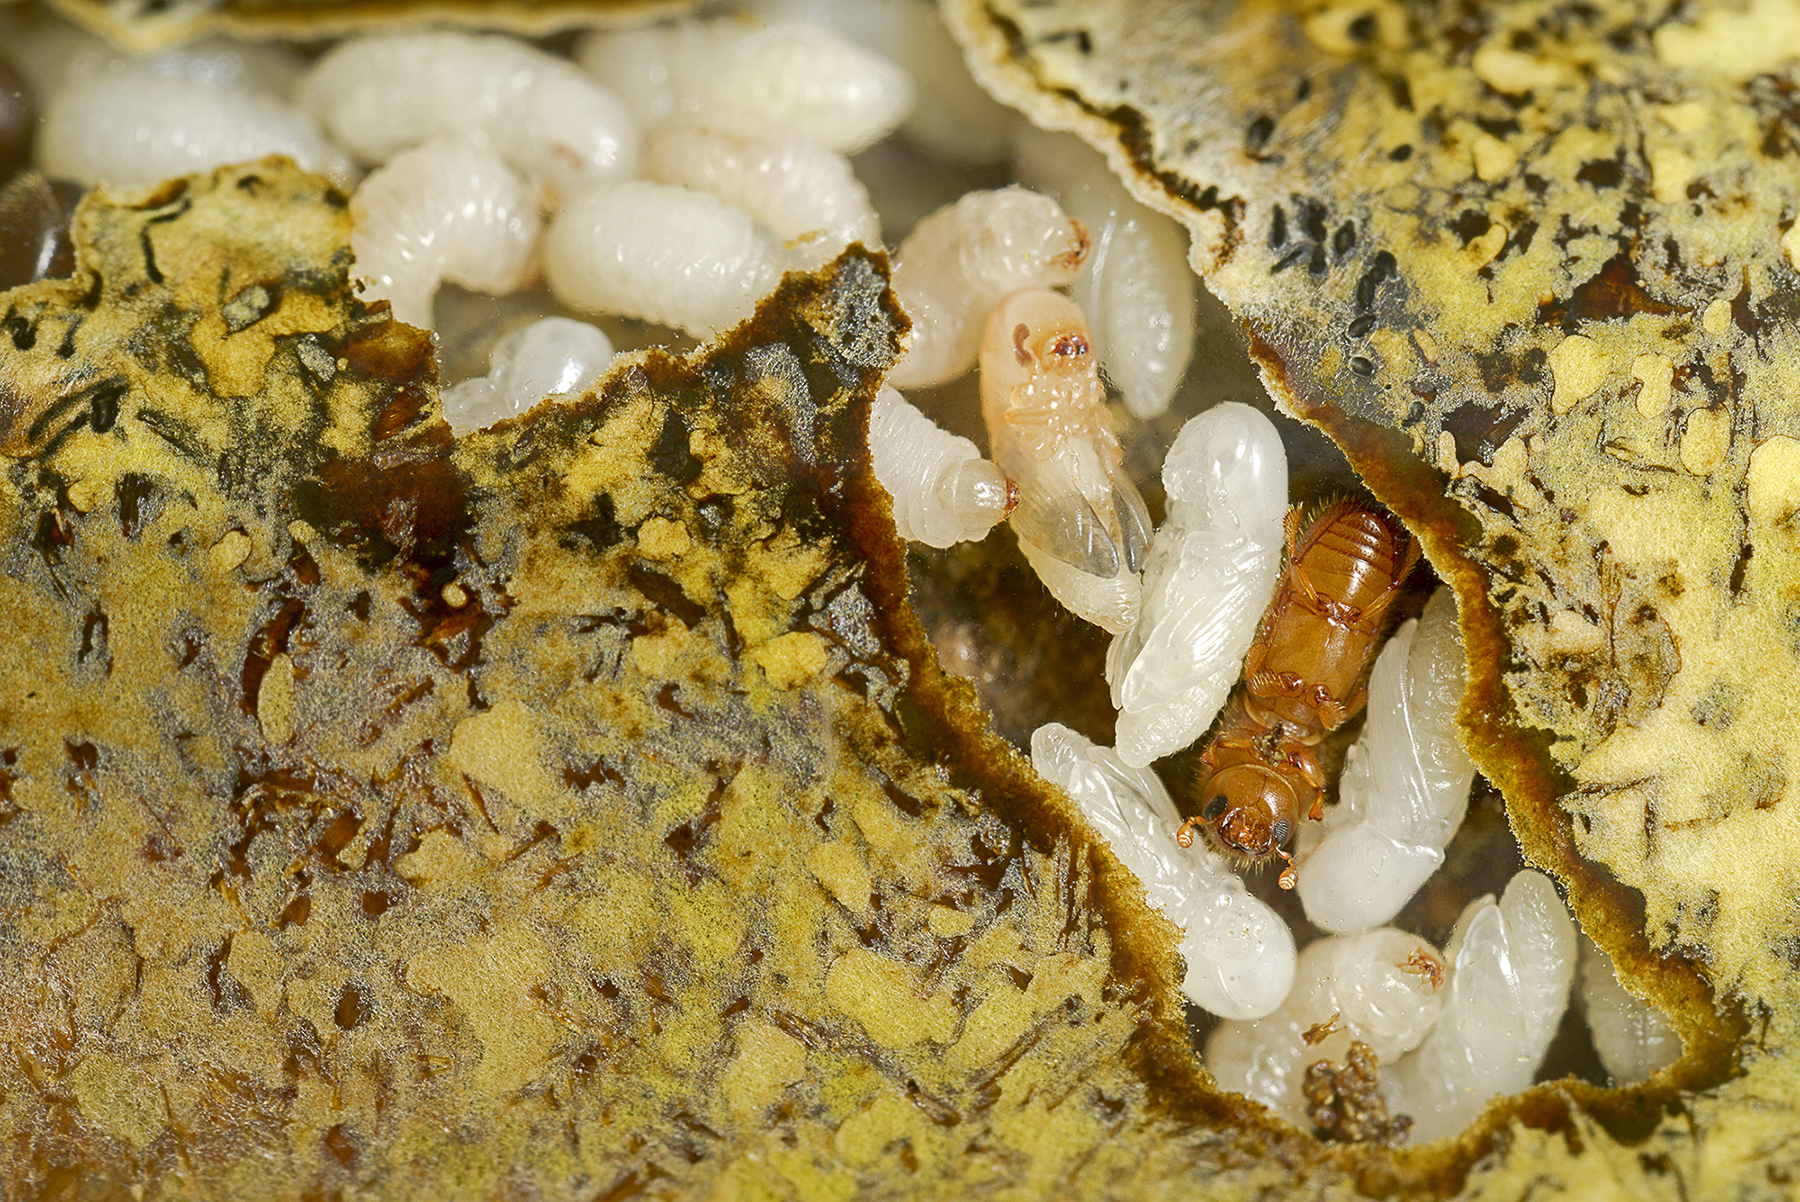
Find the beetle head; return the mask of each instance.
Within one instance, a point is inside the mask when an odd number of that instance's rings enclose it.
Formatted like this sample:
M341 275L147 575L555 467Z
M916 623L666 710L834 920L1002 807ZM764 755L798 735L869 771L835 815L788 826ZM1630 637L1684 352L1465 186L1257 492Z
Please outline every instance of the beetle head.
M1294 785L1280 772L1260 763L1229 764L1211 773L1203 783L1201 817L1216 843L1224 850L1256 861L1279 855L1297 825L1299 809Z

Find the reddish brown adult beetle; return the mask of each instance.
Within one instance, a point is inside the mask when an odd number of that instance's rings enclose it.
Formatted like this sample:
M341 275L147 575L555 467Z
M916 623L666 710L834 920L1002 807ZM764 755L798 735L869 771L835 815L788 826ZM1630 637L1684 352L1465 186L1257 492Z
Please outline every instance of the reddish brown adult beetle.
M1287 556L1284 571L1245 661L1245 684L1202 756L1201 813L1184 821L1176 837L1182 846L1190 846L1197 826L1224 852L1258 861L1276 855L1288 860L1285 846L1304 809L1314 820L1322 817L1324 776L1316 751L1324 736L1362 708L1367 698L1363 681L1391 606L1418 557L1418 548L1399 523L1350 500L1326 507L1301 530L1302 509L1291 508L1286 519ZM1281 873L1281 886L1292 889L1295 876L1290 862Z

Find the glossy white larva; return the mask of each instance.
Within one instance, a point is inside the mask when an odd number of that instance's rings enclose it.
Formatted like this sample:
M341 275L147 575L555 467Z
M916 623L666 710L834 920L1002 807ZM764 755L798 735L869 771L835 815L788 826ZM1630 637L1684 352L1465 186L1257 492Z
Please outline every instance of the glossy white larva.
M844 156L765 124L742 119L714 122L700 114L670 116L649 133L644 148L644 173L647 178L708 193L742 209L772 234L787 243L790 262L797 268L813 268L833 258L853 241L875 248L881 245L880 228L867 192Z
M327 140L311 117L276 97L244 88L216 86L179 77L128 71L71 84L57 92L49 103L38 136L37 157L45 175L90 184L103 180L118 185L150 184L172 177L281 153L345 186L355 177L349 159Z
M819 24L868 49L893 58L912 77L918 100L898 132L900 137L921 149L951 162L978 165L1001 162L1007 155L1013 130L1022 123L1019 115L994 100L972 79L959 48L933 5L915 0L750 0L749 9L765 21L802 20Z
M872 404L869 422L869 444L875 476L890 495L896 527L902 538L940 548L984 537L992 527L1006 516L1010 491L1005 476L997 466L982 457L972 440L944 432L892 387L883 386Z
M1150 418L1167 410L1187 369L1193 346L1198 282L1187 261L1188 238L1176 221L1141 204L1127 192L1099 153L1072 136L1020 126L1015 145L1013 162L1022 182L1055 197L1070 216L1086 225L1093 245L1086 264L1071 286L1071 296L1090 315L1101 365L1135 417Z
M184 80L213 87L242 89L286 100L307 62L292 49L274 43L241 41L222 36L210 36L148 54L124 54L104 38L36 11L35 6L9 5L0 10L0 45L5 45L10 65L24 76L41 105L65 87L102 77L131 73Z
M575 65L510 38L447 32L377 35L344 41L323 56L300 84L297 97L339 142L368 164L384 162L400 150L437 135L455 136L493 150L536 184L548 187L550 197L562 196L595 181L629 178L637 168L638 131L621 101Z
M1405 624L1382 650L1370 675L1366 727L1349 753L1339 782L1339 801L1320 823L1303 824L1295 852L1299 894L1310 920L1327 931L1350 932L1381 925L1393 917L1444 860L1444 850L1463 822L1475 767L1461 741L1455 718L1464 693L1465 659L1452 593L1440 588L1418 620Z
M671 325L702 337L741 321L778 281L785 265L782 249L742 211L708 194L669 184L631 181L598 185L576 195L552 221L545 238L544 261L547 284L560 301L581 310L635 317Z
M992 457L1016 488L1018 504L1011 521L1026 557L1052 594L1075 614L1116 634L1137 621L1142 569L1151 536L1147 510L1137 488L1122 468L1122 450L1113 434L1083 315L1065 296L1045 289L1029 289L1012 294L994 308L987 322L980 351L982 405Z
M1188 421L1169 449L1162 471L1168 516L1156 533L1144 568L1142 609L1136 625L1114 639L1107 656L1106 673L1118 718L1114 735L1118 752L1127 763L1144 765L1189 745L1211 725L1237 677L1280 570L1288 492L1286 456L1278 433L1267 417L1248 405L1227 401Z
M452 385L441 392L445 420L459 433L488 426L499 420L524 413L544 399L578 394L599 378L614 357L613 346L604 333L589 323L558 317L546 317L502 337L491 350L489 374Z
M816 25L787 21L767 24L730 18L636 29L596 32L585 37L578 51L579 62L593 75L616 89L646 126L670 113L711 109L755 115L795 135L843 153L853 153L889 134L903 121L913 104L912 81L896 63Z
M535 199L525 181L492 153L453 139L434 139L399 154L364 180L351 199L353 277L368 281L365 299L388 298L398 319L427 329L433 325L432 300L441 281L498 294L508 293L523 283L540 226Z
M889 374L889 381L899 388L932 386L956 378L974 365L988 313L1005 297L1019 289L1056 287L1071 281L1089 249L1086 232L1046 196L1015 187L985 192L972 192L924 218L899 247L893 274L893 289L914 326L905 355Z
M1270 1014L1288 997L1297 977L1293 937L1279 915L1251 894L1223 857L1199 841L1184 850L1172 838L1178 819L1172 800L1153 771L1124 764L1110 749L1096 746L1077 732L1055 723L1040 727L1031 738L1032 762L1039 774L1064 788L1124 865L1142 881L1147 901L1184 929L1180 950L1187 963L1182 992L1196 1005L1228 1019L1252 1019Z

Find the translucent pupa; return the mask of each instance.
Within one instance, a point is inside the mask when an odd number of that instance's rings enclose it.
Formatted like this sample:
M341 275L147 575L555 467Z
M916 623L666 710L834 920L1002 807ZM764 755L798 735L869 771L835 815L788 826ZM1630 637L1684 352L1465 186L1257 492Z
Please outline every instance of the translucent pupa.
M1062 295L1044 288L1013 292L996 306L986 323L980 354L982 405L993 459L1017 488L1018 504L1011 521L1027 556L1049 589L1072 611L1116 634L1136 621L1141 588L1138 578L1150 541L1151 523L1141 494L1121 468L1123 453L1112 429L1087 323L1079 307Z

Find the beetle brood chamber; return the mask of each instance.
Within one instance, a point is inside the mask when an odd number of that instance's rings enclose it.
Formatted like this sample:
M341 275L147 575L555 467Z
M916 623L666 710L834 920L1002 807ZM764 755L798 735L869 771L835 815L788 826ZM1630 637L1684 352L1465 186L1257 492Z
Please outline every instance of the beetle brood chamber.
M1024 566L1010 533L1002 532L977 545L908 553L914 574L914 600L947 665L973 679L1006 735L1023 748L1031 732L1050 721L1062 721L1105 743L1116 734L1105 680L1105 638L1058 607ZM811 227L782 234L804 244L787 246L746 225L743 238L702 263L672 269L685 283L712 273L724 281L719 290L699 289L693 310L647 309L637 302L687 225L645 248L613 293L562 291L565 300L619 311L601 320L622 346L669 338L668 333L618 318L657 318L701 332L726 324L746 311L792 254L820 258ZM1225 399L1264 403L1260 386L1223 312L1209 303L1202 307L1193 357L1202 365L1175 394L1167 413L1154 413L1161 384L1117 373L1141 418L1127 416L1115 398L1116 426L1123 444L1122 470L1145 491L1152 519L1165 516L1160 477L1165 452L1184 419ZM1468 898L1503 888L1519 861L1491 791L1477 789L1477 803L1460 839L1447 850L1447 866L1401 914L1397 922L1441 948ZM450 339L442 346L445 361L472 364L458 375L475 376L491 344L525 317L558 311L546 294L538 290L501 303L468 296L439 296L438 317ZM1276 419L1289 452L1293 498L1307 501L1360 489L1341 457L1316 435L1285 419ZM551 181L522 177L514 192L533 188L565 198L582 188L584 229L593 235L612 205L670 194L576 177ZM984 448L989 441L976 419L972 378L914 394L923 410ZM943 162L888 144L855 163L875 171L885 161L890 178L922 166L943 179ZM761 132L731 134L728 148L690 151L736 162L784 145ZM1312 932L1291 898L1272 888L1273 873L1252 877L1252 884L1307 943ZM1564 1040L1565 1054L1546 1061L1543 1072L1554 1076L1573 1069L1596 1075L1579 1031ZM515 197L479 211L531 243L530 222L508 215L522 206ZM837 228L827 214L816 221L830 239L866 236L867 215L853 214ZM555 262L619 259L611 244L589 241ZM1193 751L1161 765L1166 780L1176 785L1192 772ZM1423 605L1430 583L1420 578L1400 610L1415 614ZM891 205L880 180L872 180L875 206L890 218L906 204ZM529 262L505 263L503 288L530 274ZM843 159L804 159L830 180ZM1357 730L1353 725L1328 749L1333 766ZM805 157L768 151L757 163L797 162ZM475 320L442 321L445 309L477 311ZM606 538L611 511L595 516L595 537ZM980 184L1004 183L1004 169L991 165ZM1032 139L1038 174L1043 178L1044 141ZM529 170L529 161L508 164L491 155L500 171ZM1071 162L1089 153L1070 142L1062 151ZM650 453L679 457L658 438ZM657 174L664 179L681 173L665 162ZM960 184L936 199L950 201L963 190ZM386 153L357 148L366 161ZM1184 323L1174 314L1166 326L1179 331ZM653 144L668 155L674 139ZM968 315L958 315L952 326L967 326ZM461 170L466 182L480 173ZM495 379L506 373L497 360ZM890 242L903 230L888 229Z

